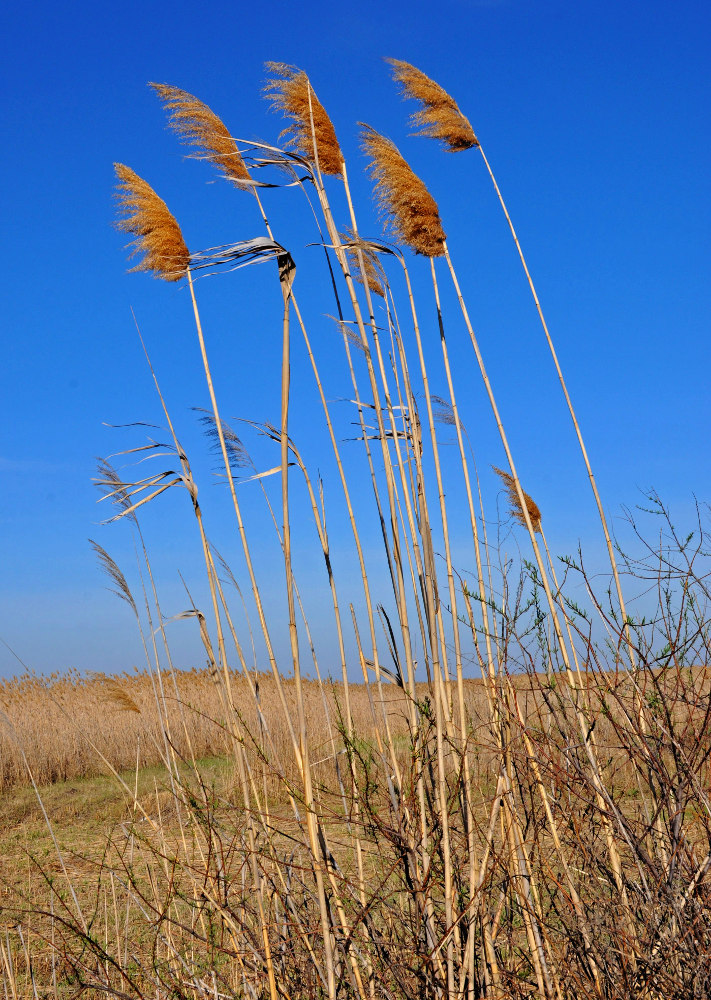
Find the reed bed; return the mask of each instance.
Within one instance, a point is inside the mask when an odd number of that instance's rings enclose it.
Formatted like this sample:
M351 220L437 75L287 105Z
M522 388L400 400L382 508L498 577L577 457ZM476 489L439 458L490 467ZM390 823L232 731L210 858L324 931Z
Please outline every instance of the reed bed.
M97 480L112 518L130 528L141 565L140 587L132 586L104 547L93 547L118 596L130 606L144 642L147 669L138 677L23 679L5 687L4 783L58 776L74 765L88 774L91 754L115 779L129 811L92 864L91 889L75 880L57 843L53 871L38 862L46 891L13 901L0 954L9 996L85 992L127 998L433 1000L702 997L711 992L711 861L709 625L709 555L702 510L691 533L679 533L657 495L646 498L660 541L652 547L630 517L636 547L626 556L613 544L581 431L522 248L481 143L455 100L415 66L392 59L393 75L418 106L414 127L452 152L481 154L513 238L573 424L609 559L609 579L590 578L582 555L555 560L548 546L546 514L520 481L513 449L434 193L390 139L364 124L360 138L387 238L363 237L338 132L304 70L271 62L264 94L286 120L285 145L240 140L200 99L167 83L153 86L178 137L253 204L263 235L203 251L190 250L175 217L153 187L130 167L117 164L119 228L133 237L134 268L187 288L209 406L201 418L222 467L240 557L233 571L214 548L195 475L156 372L152 373L164 418L163 439L126 448L121 471L102 461ZM271 377L280 412L256 427L265 443L265 466L255 464L223 412L230 372L214 371L195 281L205 271L239 282L230 272L260 262L271 263L278 314ZM198 628L208 670L177 673L141 517L168 489L185 497L185 527L199 542L204 564L203 605L182 613ZM264 206L271 186L308 199L314 225L302 243L320 243L330 286L357 445L345 455L343 426L324 383L323 342L313 337L314 303L299 304L300 245L284 246ZM244 491L248 481L271 519L281 582L279 606L264 583L266 549ZM296 438L294 416L314 404L329 454L327 474ZM480 455L464 416L475 385L499 441L496 455ZM491 466L503 489L515 555L505 553L480 480ZM166 777L153 809L120 771L158 760ZM204 780L198 761L208 753L229 759L231 780L217 788ZM305 537L322 564L322 585L300 590ZM349 534L350 562L343 563L328 532L334 509ZM650 612L634 617L622 583L645 593ZM39 712L57 727L56 747L43 751ZM309 386L292 379L295 351L311 373ZM442 454L441 427L453 435L454 464ZM309 619L318 600L318 634ZM232 583L244 602L236 613ZM150 473L154 453L164 471Z
M182 759L230 756L232 741L225 727L218 683L207 669L178 671L168 679L165 717L156 705L154 679L147 672L116 675L87 675L71 672L43 677L27 674L0 681L0 707L12 722L14 733L6 727L0 728L0 792L30 783L29 770L38 786L107 774L107 767L95 750L118 772L163 764L162 730L165 724L172 734L176 755ZM309 741L316 758L332 759L333 731L329 732L324 713L324 696L331 718L337 723L344 703L343 685L337 681L323 687L316 681L303 681ZM264 715L275 722L272 737L280 760L289 760L289 735L271 675L252 675ZM374 742L376 730L382 736L385 729L380 714L373 719L367 688L361 684L351 684L350 701L354 728L363 739ZM247 730L255 733L260 727L251 688L240 673L233 672L230 679L235 701ZM385 707L391 733L400 740L407 732L407 698L398 687L389 687L385 694ZM486 716L485 699L481 681L467 681L468 716L481 722ZM286 680L283 687L290 714L294 715L296 694L293 681ZM417 685L418 696L426 697L427 686ZM339 751L344 742L336 735Z
M166 716L156 706L154 679L147 672L116 675L57 673L43 678L29 673L0 681L0 707L14 727L0 729L0 792L31 784L30 772L38 786L105 775L109 766L119 773L162 765L161 735L166 721L179 759L230 758L232 743L221 716L222 704L216 680L207 669L181 670L169 679ZM668 671L648 680L648 700L669 706L672 717L687 743L705 729L703 717L711 688L711 669L689 668L678 674ZM336 681L326 685L309 679L303 682L309 740L314 756L326 765L331 792L337 788L333 760L334 739L337 752L344 753L344 741L339 731L344 700L344 686ZM615 738L616 728L634 707L634 688L627 680L588 673L584 678L587 691L597 707L598 739L614 766L622 766L627 758ZM528 731L551 729L554 719L555 689L544 676L522 673L509 678ZM469 678L463 683L466 713L478 759L484 770L492 763L493 751L489 738L489 709L483 680ZM280 761L289 761L289 736L271 675L252 675L264 716L275 721L272 736ZM387 732L381 715L373 716L370 693L364 684L349 684L353 728L360 738L372 745ZM408 697L398 686L389 686L383 696L389 731L396 740L401 767L408 757ZM257 733L260 722L250 687L240 673L232 672L231 685L246 730ZM293 682L286 679L284 686L289 713L294 714L296 694ZM416 684L416 699L422 703L429 693L428 684ZM336 732L327 728L324 706L334 721ZM609 692L617 687L618 704L610 704ZM280 785L273 784L274 795L279 796Z

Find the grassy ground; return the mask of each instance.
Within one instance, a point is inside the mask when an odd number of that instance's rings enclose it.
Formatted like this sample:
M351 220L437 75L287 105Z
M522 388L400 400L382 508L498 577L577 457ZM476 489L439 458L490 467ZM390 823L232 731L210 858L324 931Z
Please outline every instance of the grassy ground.
M37 787L42 804L32 786L15 786L0 793L0 888L4 908L16 902L18 893L33 899L46 883L46 876L60 877L63 873L53 840L53 833L71 877L81 883L91 879L95 867L100 861L111 833L119 824L131 822L133 815L133 804L113 776L95 775ZM148 816L157 819L159 810L163 821L169 821L172 805L167 770L161 766L152 766L133 771L123 771L120 776L131 789L137 788L137 799ZM198 760L198 767L207 785L223 786L231 782L233 764L227 758L213 758Z
M52 948L39 932L33 933L30 919L21 937L15 926L31 911L48 909L51 883L57 888L57 897L69 898L69 882L85 913L96 915L101 906L98 890L101 873L117 845L125 842L127 829L136 829L136 838L153 823L159 824L167 837L177 825L168 772L162 765L121 772L120 777L136 795L134 802L113 775L95 775L39 786L17 785L0 792L0 920L3 951L0 978L9 994L17 998L41 995L71 996L77 986L52 956ZM205 785L223 793L232 786L233 763L226 758L209 757L196 762ZM132 945L140 952L146 941L139 921L132 920Z

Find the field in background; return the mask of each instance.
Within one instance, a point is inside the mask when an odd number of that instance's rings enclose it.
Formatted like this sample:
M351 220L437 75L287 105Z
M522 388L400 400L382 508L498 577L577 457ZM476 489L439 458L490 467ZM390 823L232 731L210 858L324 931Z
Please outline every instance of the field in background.
M221 689L206 669L157 678L147 674L82 677L74 673L46 678L20 677L0 685L0 703L7 717L0 733L3 786L0 795L0 913L7 928L2 943L2 976L13 997L70 996L73 988L59 947L42 936L41 914L66 897L67 883L102 937L130 940L134 963L150 965L153 942L138 906L115 909L124 871L130 871L133 900L156 893L154 860L181 857L180 867L171 877L176 895L195 893L194 880L202 865L199 826L209 818L207 841L229 858L249 828L249 810L243 808L235 759L223 727ZM595 852L594 838L588 839L589 803L574 775L562 776L554 749L563 721L574 725L574 713L561 708L550 677L521 675L509 679L507 700L517 703L546 773L546 782L576 840ZM304 699L317 798L339 870L352 868L352 848L342 815L332 808L339 796L339 772L334 762L344 757L344 738L339 729L343 686L305 682ZM626 714L634 704L627 674L588 676L588 697L598 705L597 749L606 766L607 789L628 830L645 828L645 802L639 791L639 770L621 742ZM682 751L708 758L711 670L698 668L649 674L645 701L662 719L668 710ZM499 790L484 683L472 679L465 684L470 745L472 802L477 829L484 830ZM298 862L302 852L285 790L298 780L297 768L277 774L264 758L261 779L271 805L271 844ZM378 688L353 685L349 691L360 760L377 760L376 742L385 729L375 726L369 701ZM413 757L406 724L406 694L393 683L381 688L400 766L406 771ZM277 770L289 759L289 737L270 676L257 676L262 713L278 752ZM530 750L523 751L510 717L513 771L520 795L531 806ZM385 838L363 837L363 868L369 887L382 875L379 853L393 850ZM244 708L245 732L260 730L243 677L230 677L235 704ZM703 845L707 820L688 802L685 816L687 835ZM172 745L183 760L174 773L162 764L164 731L170 731ZM593 883L585 886L587 906L603 906L606 891ZM31 900L33 923L13 928L14 914L22 915ZM372 793L387 814L387 793L382 785ZM293 682L284 683L290 704L295 698ZM427 684L417 689L424 712ZM174 783L177 776L186 783L176 796ZM39 788L29 786L28 765ZM601 706L615 702L608 718ZM527 840L533 846L537 835L530 831ZM708 766L699 774L708 782ZM170 709L161 712L160 698Z
M29 783L27 763L38 785L108 774L107 762L118 771L161 765L164 760L163 711L158 702L163 699L170 737L179 758L187 760L231 755L231 738L224 728L225 713L223 689L206 668L163 675L161 682L148 672L108 676L99 673L87 677L74 672L44 678L26 675L0 682L0 707L12 725L0 725L0 791ZM317 681L304 681L306 725L314 761L332 756L334 745L343 748L339 733L344 700L341 682L320 686ZM273 677L265 674L252 675L258 689L262 712L282 761L291 759L291 746L286 720L279 706ZM353 683L350 692L354 726L361 738L373 739L377 727L382 732L382 713L371 711L371 699L378 701L377 688ZM235 704L247 733L260 732L255 703L243 677L236 672L230 677ZM381 689L393 735L405 736L407 697L398 686L387 684ZM486 722L485 699L481 680L466 681L468 707L473 726ZM296 694L293 682L285 679L283 686L293 718L296 713ZM418 684L418 696L426 697L428 688Z

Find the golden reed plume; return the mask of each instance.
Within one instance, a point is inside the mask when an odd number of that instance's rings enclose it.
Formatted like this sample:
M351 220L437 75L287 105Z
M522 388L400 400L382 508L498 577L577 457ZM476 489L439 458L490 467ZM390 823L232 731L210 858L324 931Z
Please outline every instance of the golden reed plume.
M177 222L165 203L146 182L127 166L118 163L114 165L118 181L116 196L122 217L116 223L118 229L135 236L131 256L143 254L143 258L131 271L152 271L156 277L169 281L177 281L186 274L190 263L190 255Z
M508 473L496 467L492 467L495 473L501 478L507 493L507 498L511 506L511 513L517 521L525 526L526 521L519 497L514 478ZM542 529L542 517L540 509L530 495L522 491L531 525L534 531L540 533Z
M103 678L105 689L105 696L103 700L114 704L118 711L126 711L138 714L142 714L140 709L135 701L121 685L118 681L112 678L107 677Z
M443 88L409 63L392 58L387 60L393 68L394 79L401 85L403 97L417 100L423 107L411 116L412 125L419 130L419 134L437 139L444 143L448 151L455 152L478 146L479 142L468 120L462 113L453 99Z
M151 83L169 116L169 125L184 142L197 148L229 179L239 186L246 187L251 179L235 141L222 121L209 107L192 95L178 88L163 84Z
M316 95L305 72L287 64L268 62L265 68L272 74L263 90L274 109L291 119L292 124L280 134L286 137L290 146L310 161L314 162L314 137L319 170L322 174L341 175L343 167L343 158L333 124Z
M370 158L368 169L375 182L375 195L381 211L387 218L395 237L417 253L430 257L441 256L444 252L443 245L446 237L442 227L437 204L420 178L416 176L393 143L367 125L362 130L362 142L365 151Z

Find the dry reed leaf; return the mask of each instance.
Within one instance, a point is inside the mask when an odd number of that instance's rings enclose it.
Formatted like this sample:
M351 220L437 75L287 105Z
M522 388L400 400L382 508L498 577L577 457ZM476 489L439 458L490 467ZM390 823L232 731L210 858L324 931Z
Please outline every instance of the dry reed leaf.
M99 478L94 481L101 490L107 489L112 502L125 512L129 511L132 506L130 495L125 484L114 467L105 459L99 459L97 469ZM136 523L136 516L134 511L127 515Z
M258 237L193 252L190 257L191 272L208 269L222 268L231 271L262 262L276 259L279 266L281 276L283 267L287 266L287 260L291 262L293 272L293 262L287 251L279 244L267 237Z
M229 179L242 188L247 187L252 181L235 141L221 119L205 104L196 97L181 89L165 84L150 83L161 101L169 117L169 125L183 142L195 147Z
M501 478L507 493L507 498L510 504L513 517L520 523L525 526L526 520L521 504L516 486L516 482L510 474L492 465L495 473ZM534 532L542 533L542 517L540 509L530 495L522 490L529 518Z
M383 283L384 277L383 269L376 252L371 244L361 238L349 228L340 236L345 247L352 276L363 286L366 281L371 292L385 299L385 292ZM364 268L361 268L361 254Z
M265 67L272 74L264 88L264 93L274 109L291 119L292 124L280 134L288 139L288 144L312 162L316 160L320 173L330 175L341 175L343 166L343 158L333 124L316 95L305 72L287 64L269 61Z
M442 227L437 204L421 179L415 175L394 144L369 126L364 124L362 134L363 147L370 159L368 169L375 181L375 196L382 214L386 217L395 236L417 253L430 257L441 256L444 252L443 245L446 237Z
M177 281L186 274L190 263L190 255L177 222L165 203L148 184L130 168L117 162L114 166L118 182L116 197L122 217L115 224L120 231L132 234L137 238L132 243L131 257L143 254L143 258L131 271L152 271L154 276L169 281Z
M463 115L453 98L440 86L415 67L404 61L391 58L386 60L393 68L393 77L401 85L403 97L415 99L423 108L412 115L410 121L420 135L437 139L443 143L448 152L456 152L479 146L479 142L468 119Z

